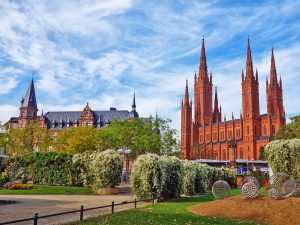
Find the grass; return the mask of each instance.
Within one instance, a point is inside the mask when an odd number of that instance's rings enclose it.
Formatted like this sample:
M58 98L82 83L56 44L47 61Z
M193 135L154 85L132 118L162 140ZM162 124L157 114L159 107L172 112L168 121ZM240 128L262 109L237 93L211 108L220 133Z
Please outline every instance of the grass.
M11 195L16 194L41 195L45 194L46 195L82 195L91 194L92 192L93 191L89 188L85 187L77 187L59 186L39 185L34 185L34 188L30 190L17 190L1 189L0 191L0 195Z
M96 217L87 218L82 222L79 221L75 222L67 223L67 225L82 225L80 224L89 225L105 224L116 225L124 225L128 224L133 225L152 225L150 224L163 225L165 224L170 225L184 225L193 224L210 225L214 224L219 225L253 225L258 223L244 222L214 217L206 217L197 215L192 213L187 210L188 207L196 204L203 203L214 200L214 197L210 194L202 196L194 197L190 197L178 199L174 202L162 203L151 205L146 206L141 208L124 211L113 214ZM232 191L232 195L236 195L240 193L237 189Z

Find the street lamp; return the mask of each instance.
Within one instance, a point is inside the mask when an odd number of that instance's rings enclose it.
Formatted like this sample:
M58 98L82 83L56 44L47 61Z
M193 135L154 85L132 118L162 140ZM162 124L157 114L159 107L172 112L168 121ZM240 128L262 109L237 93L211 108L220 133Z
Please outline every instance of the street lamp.
M123 154L125 159L125 182L129 181L128 180L128 175L129 165L128 154L132 153L131 152L131 150L127 148L121 148L116 151L120 154Z

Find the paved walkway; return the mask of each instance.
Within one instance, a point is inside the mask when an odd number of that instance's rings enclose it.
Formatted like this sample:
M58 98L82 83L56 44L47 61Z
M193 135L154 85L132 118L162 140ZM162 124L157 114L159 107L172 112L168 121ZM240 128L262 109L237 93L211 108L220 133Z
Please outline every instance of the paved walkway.
M133 201L135 196L127 194L128 195L109 195L105 196L95 195L0 195L0 200L12 200L18 202L15 204L0 205L0 220L1 222L18 219L32 217L36 211L42 216L43 215L79 209L82 204L86 208L87 208L111 204L113 200L116 203L120 203L124 201ZM38 224L56 224L70 221L79 220L79 213L75 213L54 217L40 219ZM84 218L91 216L95 216L106 213L111 212L111 207L106 209L99 209L87 211L84 212ZM126 204L128 205L116 206L114 211L118 211L126 209L133 208L135 204ZM18 225L33 224L33 221L27 221L29 222L18 223ZM141 205L145 203L140 203L137 205Z

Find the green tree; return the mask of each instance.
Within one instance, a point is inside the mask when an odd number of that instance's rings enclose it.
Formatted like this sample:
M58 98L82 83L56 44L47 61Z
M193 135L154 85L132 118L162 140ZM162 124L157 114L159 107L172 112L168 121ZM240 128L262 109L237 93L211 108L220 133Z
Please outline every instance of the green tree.
M160 135L161 144L160 153L162 155L172 155L175 153L173 152L178 152L180 151L179 147L179 143L177 135L177 130L175 129L170 128L170 123L173 122L169 119L165 119L159 118L155 121L154 125L159 129L161 137Z
M275 137L277 140L282 139L287 139L300 138L300 115L292 117L291 118L291 123L288 124L280 128Z

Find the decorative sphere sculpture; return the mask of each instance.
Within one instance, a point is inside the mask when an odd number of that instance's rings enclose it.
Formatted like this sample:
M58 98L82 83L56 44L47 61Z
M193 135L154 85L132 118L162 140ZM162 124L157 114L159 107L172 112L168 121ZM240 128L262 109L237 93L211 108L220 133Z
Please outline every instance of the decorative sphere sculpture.
M270 178L269 182L270 188L269 193L271 189L276 189L276 190L278 193L279 198L292 196L296 190L297 186L297 185L293 177L285 173L276 173Z
M217 181L212 185L212 192L215 198L219 199L223 199L229 197L230 195L230 188L229 184L225 181L221 180Z
M268 197L272 199L275 199L276 200L281 198L279 191L275 188L270 188L268 192Z
M255 185L259 191L260 186L259 183L256 178L255 178L251 176L247 176L243 178L241 186L242 186L247 183L251 183Z
M241 194L248 198L251 198L252 199L257 197L259 193L259 190L256 184L251 182L247 183L246 183L242 186L241 190Z

